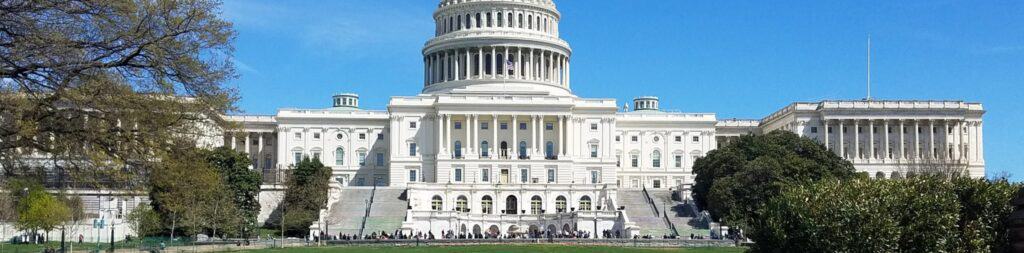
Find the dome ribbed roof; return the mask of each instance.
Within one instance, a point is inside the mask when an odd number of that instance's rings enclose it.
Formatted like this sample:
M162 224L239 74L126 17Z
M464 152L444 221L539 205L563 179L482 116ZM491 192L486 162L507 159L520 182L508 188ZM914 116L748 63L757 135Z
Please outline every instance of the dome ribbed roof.
M474 2L509 2L524 3L542 5L554 5L553 0L441 0L439 6L442 7L454 4Z

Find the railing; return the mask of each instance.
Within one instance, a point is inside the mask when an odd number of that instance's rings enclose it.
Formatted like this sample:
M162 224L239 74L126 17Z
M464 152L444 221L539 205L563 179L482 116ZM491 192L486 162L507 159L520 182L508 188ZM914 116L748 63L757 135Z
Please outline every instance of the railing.
M372 209L372 206L375 195L375 192L377 188L377 184L374 184L374 185L371 191L371 194L368 200L365 201L366 204L365 211L359 230L359 237L362 237L364 232L365 226L369 215Z
M646 187L643 187L642 192L645 199L645 200L652 209L652 212L653 210L655 216L660 216L661 214L658 209L653 200L649 195L647 190Z

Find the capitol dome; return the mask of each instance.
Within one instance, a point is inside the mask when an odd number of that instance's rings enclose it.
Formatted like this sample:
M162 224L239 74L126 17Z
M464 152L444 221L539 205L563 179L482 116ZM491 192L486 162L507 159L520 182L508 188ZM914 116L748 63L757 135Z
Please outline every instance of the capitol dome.
M559 23L561 16L552 0L442 0L434 14L436 36L427 41L423 49L424 73L424 94L458 93L493 94L529 94L571 96L570 85L570 63L571 49L568 43L559 37Z

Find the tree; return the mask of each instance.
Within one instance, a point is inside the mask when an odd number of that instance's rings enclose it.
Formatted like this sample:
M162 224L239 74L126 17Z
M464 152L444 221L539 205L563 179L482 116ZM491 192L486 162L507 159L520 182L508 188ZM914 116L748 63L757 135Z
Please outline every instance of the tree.
M200 233L203 228L210 223L213 208L220 204L218 196L229 195L216 169L206 162L206 158L200 150L194 149L182 149L177 155L161 158L162 166L150 175L150 198L154 209L170 229L170 233L172 237L176 234L176 230L183 227L188 229L185 234L194 235Z
M260 173L249 169L251 161L245 153L235 151L226 147L219 147L207 153L207 160L213 167L217 168L226 186L232 194L229 200L234 203L233 211L238 212L238 216L231 216L239 218L237 226L240 230L242 236L248 238L249 232L254 231L258 228L257 217L260 211L259 194L261 182L261 177Z
M162 228L159 214L152 209L150 205L144 204L140 204L130 212L126 217L127 224L132 231L134 231L139 238L144 238L147 236L152 235L160 231Z
M151 158L165 156L172 147L208 136L211 128L224 125L221 115L233 110L236 91L222 86L225 81L234 77L231 41L235 34L230 23L217 17L219 2L212 0L180 1L176 0L160 1L11 0L1 3L0 36L0 169L5 176L21 175L31 172L32 162L27 156L49 154L62 171L82 183L94 183L102 186L135 185L157 161Z
M65 203L47 192L41 190L29 191L27 196L19 203L19 212L17 225L20 229L32 231L44 230L47 234L71 218L71 212Z
M9 193L0 192L0 238L7 238L5 233L6 229L8 223L13 222L17 220L17 211L14 204L15 202L13 197ZM0 243L0 251L3 251L3 243Z
M1006 252L1009 247L1008 225L1003 221L1014 211L1011 201L1015 195L1023 186L1019 183L1011 183L1005 178L988 180L984 179L975 179L964 177L957 177L952 179L953 191L956 195L961 207L958 214L957 230L959 234L953 243L956 248L966 252Z
M822 145L813 140L800 137L790 132L774 131L764 135L744 135L738 140L711 152L705 157L696 160L693 171L696 175L694 189L694 199L699 206L709 211L714 219L723 220L734 226L745 227L752 220L756 220L764 205L773 197L778 195L786 186L828 179L841 179L855 177L852 164L829 151Z
M286 182L287 187L285 193L284 199L280 205L282 210L276 220L269 222L281 228L283 236L287 235L298 236L308 233L309 227L319 219L320 210L326 208L327 202L331 170L323 165L318 159L311 159L305 156L292 170Z

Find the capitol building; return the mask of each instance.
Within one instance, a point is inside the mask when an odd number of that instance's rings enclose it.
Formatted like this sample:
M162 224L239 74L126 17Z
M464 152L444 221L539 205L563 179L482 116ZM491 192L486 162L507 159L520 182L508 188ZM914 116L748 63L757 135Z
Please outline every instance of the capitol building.
M585 232L591 236L678 235L713 232L715 227L689 200L693 162L741 135L783 130L813 139L854 164L856 169L874 178L896 178L908 175L915 164L950 163L962 165L971 177L984 177L982 104L958 101L887 100L834 100L792 103L759 120L722 119L714 113L678 112L659 108L659 97L638 95L633 101L577 97L572 90L587 83L572 83L572 47L560 37L561 15L551 0L442 0L434 12L435 34L422 49L422 90L416 95L391 97L386 110L361 110L358 94L343 93L323 98L327 108L279 109L275 115L234 115L227 118L241 127L224 133L219 143L251 155L253 169L264 173L260 220L269 219L283 196L282 177L291 166L304 157L318 159L333 170L328 207L321 212L320 220L310 228L313 232L364 234L381 231L441 235L449 233L472 236L501 237L533 233L558 234Z

